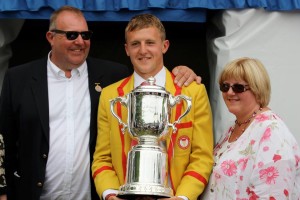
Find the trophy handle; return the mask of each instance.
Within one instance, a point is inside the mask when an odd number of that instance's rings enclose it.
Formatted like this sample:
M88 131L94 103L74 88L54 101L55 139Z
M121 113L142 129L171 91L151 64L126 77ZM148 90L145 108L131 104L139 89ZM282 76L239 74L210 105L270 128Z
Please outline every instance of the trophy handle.
M171 107L172 107L178 103L182 100L185 100L187 104L187 108L184 113L180 116L179 117L173 124L171 123L168 124L168 126L172 127L173 131L173 133L177 131L176 124L180 123L181 119L185 116L186 116L189 111L190 111L191 107L191 98L184 95L178 95L173 98L171 97L170 99L170 103Z
M116 98L111 100L110 101L110 108L111 112L115 118L117 118L118 121L121 126L122 124L122 128L121 130L124 135L125 130L128 126L128 125L124 123L120 117L116 114L115 115L114 109L114 105L118 102L119 102L123 105L127 107L127 98L119 97Z

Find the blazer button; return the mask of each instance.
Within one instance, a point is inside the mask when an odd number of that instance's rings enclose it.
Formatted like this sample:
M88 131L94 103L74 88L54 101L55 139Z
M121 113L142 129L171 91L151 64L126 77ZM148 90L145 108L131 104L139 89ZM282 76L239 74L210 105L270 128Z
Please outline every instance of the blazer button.
M42 156L44 159L48 157L46 156L48 155L44 154Z
M40 182L38 182L37 185L38 187L42 187L44 185Z

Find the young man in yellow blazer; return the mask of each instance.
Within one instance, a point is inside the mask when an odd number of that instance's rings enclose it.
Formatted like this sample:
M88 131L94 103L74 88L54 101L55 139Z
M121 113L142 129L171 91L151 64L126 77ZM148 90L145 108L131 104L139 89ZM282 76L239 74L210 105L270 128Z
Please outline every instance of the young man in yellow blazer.
M171 129L166 141L166 149L168 156L168 162L169 168L168 175L169 185L173 190L174 196L167 199L190 200L196 200L206 186L213 164L213 142L212 119L211 111L209 101L204 84L199 85L194 82L188 86L180 88L174 84L172 74L164 67L163 58L163 54L167 52L169 46L169 42L166 38L165 30L159 19L152 15L148 14L142 14L132 18L125 30L125 37L126 41L125 48L127 54L130 58L134 68L134 73L130 76L103 89L100 100L98 114L98 134L92 169L93 176L98 195L105 200L110 200L119 199L116 195L120 186L124 184L126 173L126 169L127 155L132 145L132 139L128 132L122 133L118 121L112 114L110 110L110 100L130 93L133 89L152 76L156 78L156 84L163 87L174 96L181 94L191 97L192 105L190 112L185 116L177 126L177 132L173 134ZM179 104L172 108L170 122L174 122L186 109L186 104ZM121 118L123 122L127 122L127 109L123 106L116 105L115 111Z

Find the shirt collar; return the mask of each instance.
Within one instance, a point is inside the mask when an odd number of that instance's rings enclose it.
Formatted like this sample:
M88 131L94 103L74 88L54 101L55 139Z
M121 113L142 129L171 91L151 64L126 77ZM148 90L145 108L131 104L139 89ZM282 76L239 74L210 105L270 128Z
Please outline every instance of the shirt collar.
M166 70L164 66L154 77L156 81L155 82L156 85L158 86L165 87L166 75ZM139 75L135 72L134 73L134 88L138 87L142 83L147 80L144 79Z
M65 72L62 70L56 65L52 62L50 58L51 52L51 50L48 54L48 64L47 64L54 76L56 76L58 78L66 78L65 76ZM87 69L87 65L86 60L83 64L76 68L72 69L71 74L72 75L71 78L76 76L76 75L80 77Z

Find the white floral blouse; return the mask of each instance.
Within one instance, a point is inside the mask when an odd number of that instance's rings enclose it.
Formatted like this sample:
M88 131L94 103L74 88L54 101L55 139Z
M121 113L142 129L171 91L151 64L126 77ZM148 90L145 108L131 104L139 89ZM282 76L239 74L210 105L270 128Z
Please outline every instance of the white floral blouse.
M295 139L282 120L270 110L257 115L253 121L237 141L230 143L228 141L233 126L229 128L228 132L222 137L216 145L214 151L214 167L208 184L204 193L200 198L207 200L254 200L258 199L283 200L287 199L292 200L300 200L300 149Z

